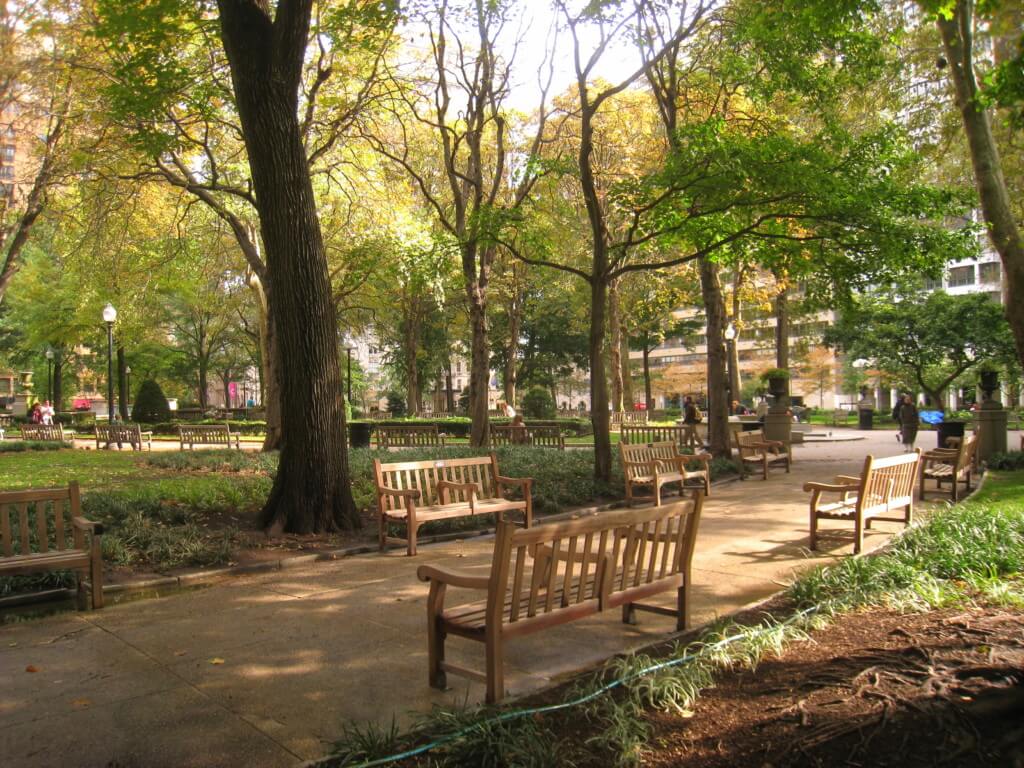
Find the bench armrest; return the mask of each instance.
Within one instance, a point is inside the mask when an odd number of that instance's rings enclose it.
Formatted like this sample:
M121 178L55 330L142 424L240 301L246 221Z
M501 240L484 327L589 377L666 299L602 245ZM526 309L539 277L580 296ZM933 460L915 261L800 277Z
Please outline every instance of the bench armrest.
M922 453L921 460L932 459L940 460L943 459L957 458L960 452L959 449L953 449L938 448Z
M90 531L95 536L103 535L103 526L101 523L89 520L87 518L80 516L76 516L72 518L72 525L79 530Z
M460 571L455 571L429 565L421 565L417 570L417 578L424 582L434 582L455 587L486 590L489 586L490 576L471 574Z
M821 492L830 492L845 493L858 491L860 487L859 484L830 484L814 482L808 482L804 484L803 489L806 492L816 491Z
M834 479L834 483L838 484L855 483L859 484L861 480L860 476L838 475Z
M528 492L532 486L533 478L515 478L498 475L495 477L496 483L500 486L516 486L521 487Z
M381 495L387 495L402 498L409 498L415 501L419 500L421 495L419 490L415 489L395 489L385 486L378 486L378 493Z
M468 501L471 510L474 510L474 502L480 490L476 483L463 483L445 480L438 480L436 486L440 503L445 504L449 503L449 491L461 491L468 494Z

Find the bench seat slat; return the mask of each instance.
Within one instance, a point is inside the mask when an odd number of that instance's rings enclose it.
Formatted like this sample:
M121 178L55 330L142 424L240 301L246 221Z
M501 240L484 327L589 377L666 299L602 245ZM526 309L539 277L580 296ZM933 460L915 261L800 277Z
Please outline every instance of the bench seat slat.
M33 553L22 555L17 555L0 559L0 573L13 574L21 574L46 570L76 569L89 566L89 552L74 550L52 550L44 553Z

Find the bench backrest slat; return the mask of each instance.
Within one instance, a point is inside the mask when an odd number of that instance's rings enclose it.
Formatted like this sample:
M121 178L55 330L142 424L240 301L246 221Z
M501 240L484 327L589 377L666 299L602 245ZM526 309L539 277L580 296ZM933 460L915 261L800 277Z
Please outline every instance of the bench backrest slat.
M20 427L23 439L34 441L64 441L65 437L61 424L24 424Z
M676 443L670 441L641 444L630 444L620 443L620 449L624 465L624 469L627 479L631 479L649 474L649 463L656 460L669 460L679 456ZM638 464L642 462L643 466Z
M495 455L480 457L431 461L382 463L379 459L374 459L374 469L377 486L403 490L418 490L422 496L416 505L425 506L442 503L436 484L441 480L457 483L472 483L477 486L477 499L488 499L497 497L497 461ZM386 512L404 507L404 500L388 495L380 495L380 502ZM467 502L470 497L468 491L448 489L448 502Z
M53 549L60 551L68 549L67 535L71 519L80 514L80 504L77 484L73 482L69 488L51 489L33 489L20 491L0 492L0 551L4 557L9 557L48 552Z
M510 523L501 523L496 540L489 587L488 623L544 621L546 616L564 610L578 611L586 608L584 602L605 600L614 593L646 588L667 579L678 580L690 565L703 496L698 494L696 498L668 505L521 529ZM511 590L507 607L504 600Z
M444 442L437 424L433 425L419 425L401 426L383 425L376 428L377 441L380 448L399 447L419 447L442 446Z
M864 466L860 475L860 487L857 494L857 504L863 515L912 503L914 489L917 477L917 469L921 453L919 449L911 453L877 459L870 455L865 458Z
M623 424L621 431L621 442L629 444L663 442L673 442L681 447L685 446L696 425L670 425L664 426L642 425L631 425Z

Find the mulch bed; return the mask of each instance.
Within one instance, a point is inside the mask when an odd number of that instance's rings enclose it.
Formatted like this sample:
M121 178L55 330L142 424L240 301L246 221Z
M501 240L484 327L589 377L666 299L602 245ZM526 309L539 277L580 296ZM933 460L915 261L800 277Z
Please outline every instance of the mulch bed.
M878 610L845 616L804 643L792 644L781 658L763 662L756 670L721 675L717 687L702 694L690 718L656 712L650 716L653 732L643 765L696 767L755 766L778 768L785 766L1024 766L1024 611L972 609L901 615Z

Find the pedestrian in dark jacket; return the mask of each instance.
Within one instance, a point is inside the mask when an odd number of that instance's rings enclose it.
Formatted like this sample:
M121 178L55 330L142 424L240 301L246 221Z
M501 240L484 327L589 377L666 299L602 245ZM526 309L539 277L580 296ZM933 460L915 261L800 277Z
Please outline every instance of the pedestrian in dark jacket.
M917 408L910 394L904 394L898 409L902 443L904 447L904 452L909 452L913 451L919 425L919 416Z

